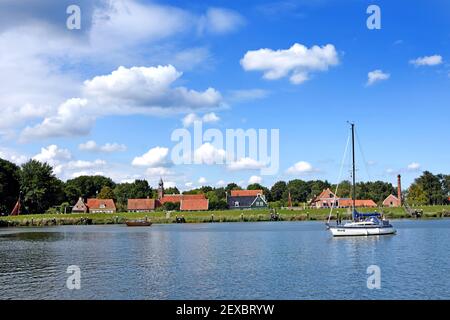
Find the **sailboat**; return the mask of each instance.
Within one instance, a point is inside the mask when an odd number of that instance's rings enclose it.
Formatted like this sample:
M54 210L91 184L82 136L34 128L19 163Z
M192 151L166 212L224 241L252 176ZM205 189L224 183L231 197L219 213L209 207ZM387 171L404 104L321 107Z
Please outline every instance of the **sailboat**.
M355 157L355 123L350 123L351 127L352 147L352 221L343 223L337 219L336 225L329 225L330 218L328 220L327 227L334 237L349 236L359 236L382 235L391 235L396 233L396 229L378 212L370 213L361 213L356 210L356 179L355 172L356 174ZM332 208L330 212L330 217L332 212ZM333 206L334 206L335 201L333 201Z

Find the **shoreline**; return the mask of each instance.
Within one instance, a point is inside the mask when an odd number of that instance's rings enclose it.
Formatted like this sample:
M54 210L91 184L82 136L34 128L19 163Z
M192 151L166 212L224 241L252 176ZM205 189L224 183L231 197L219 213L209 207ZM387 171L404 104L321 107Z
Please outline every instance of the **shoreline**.
M165 224L176 223L176 217L185 217L185 223L211 223L234 222L265 222L272 221L269 210L247 210L243 211L225 210L223 211L189 212L173 212L167 213L162 211L137 213L126 213L128 212L93 214L89 213L83 214L41 214L0 217L0 227L6 228L15 227L40 227L64 225L100 225L123 224L128 220L148 218L154 224ZM329 209L312 209L300 210L278 209L279 219L275 221L327 221L329 214ZM427 207L419 207L423 211L423 215L420 219L438 219L450 217L450 206L431 206ZM408 214L401 208L389 208L382 211L386 218L393 220L406 219L416 219ZM335 221L338 213L342 220L350 219L351 215L348 211L342 209L334 211L330 221ZM361 212L369 211L364 208Z

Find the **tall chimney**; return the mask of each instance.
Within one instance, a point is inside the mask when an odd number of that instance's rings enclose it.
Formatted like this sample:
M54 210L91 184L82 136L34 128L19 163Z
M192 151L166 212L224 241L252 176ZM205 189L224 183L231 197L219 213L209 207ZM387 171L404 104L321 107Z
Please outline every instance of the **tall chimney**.
M401 176L400 174L397 176L398 180L398 184L397 189L399 202L399 206L402 206L402 199L401 182Z

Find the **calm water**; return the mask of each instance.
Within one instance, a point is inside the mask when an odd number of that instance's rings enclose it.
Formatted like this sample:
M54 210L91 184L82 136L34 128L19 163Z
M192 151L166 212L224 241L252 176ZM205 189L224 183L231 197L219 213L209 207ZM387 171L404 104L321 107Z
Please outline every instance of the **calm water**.
M324 229L323 223L309 222L239 223L167 225L155 225L149 228L128 228L124 226L72 226L24 229L0 229L0 298L43 299L376 299L450 299L450 220L416 221L394 221L399 233L395 236L360 238L333 238ZM381 290L367 290L367 266L376 264L381 268ZM68 290L66 286L68 265L78 265L81 269L81 290Z

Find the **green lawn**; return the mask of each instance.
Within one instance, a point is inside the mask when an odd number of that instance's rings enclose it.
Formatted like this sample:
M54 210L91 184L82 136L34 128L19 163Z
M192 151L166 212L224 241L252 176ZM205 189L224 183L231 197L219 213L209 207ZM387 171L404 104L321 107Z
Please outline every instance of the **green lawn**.
M127 213L123 212L112 214L41 214L14 216L0 217L0 226L31 226L84 224L83 218L87 219L91 219L90 223L95 224L110 224L123 223L128 219L148 218L155 223L173 223L176 216L184 216L187 223L195 223L210 222L213 216L215 222L261 221L270 221L270 214L268 209L265 210L234 210L190 212L171 212L170 217L166 217L166 213L159 211L148 213ZM323 221L327 219L329 214L329 209L317 209L295 210L282 209L277 211L283 221L322 220ZM423 210L423 218L429 218L450 217L450 206L425 206L414 208ZM384 208L382 211L385 216L389 218L409 218L409 215L405 212L403 208ZM346 218L350 217L349 211L345 209L337 209L333 211L333 219L338 212L342 218ZM374 211L369 209L362 209L361 212Z

